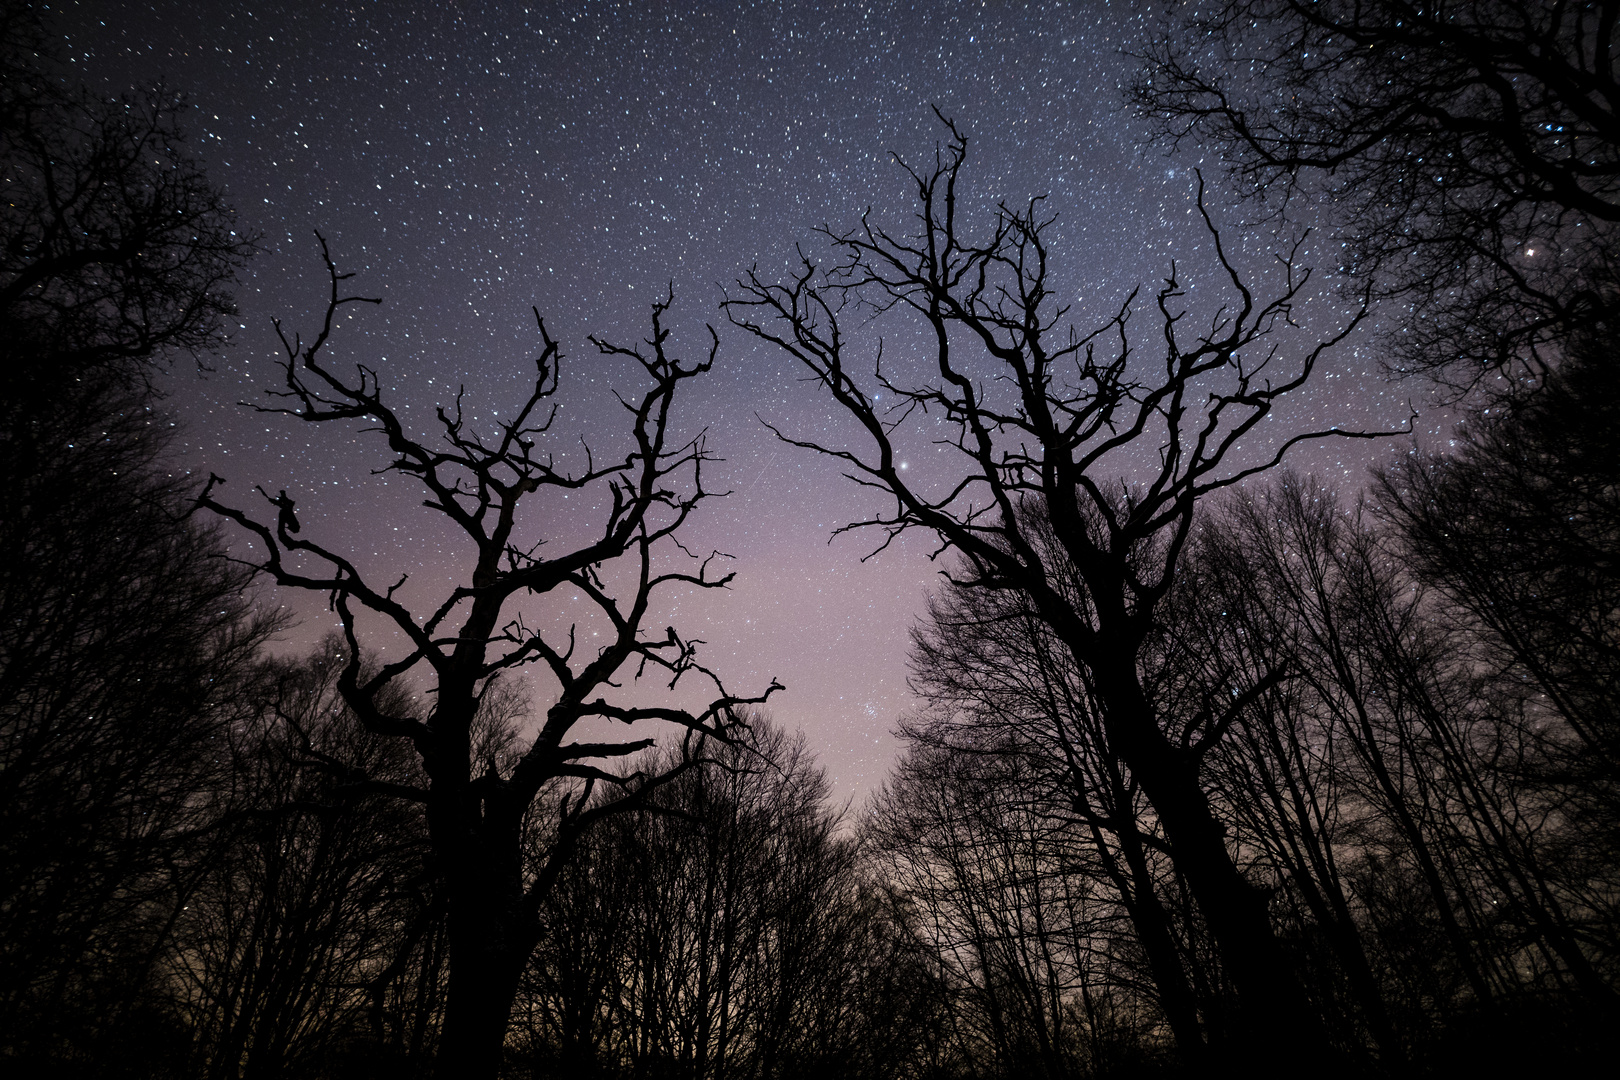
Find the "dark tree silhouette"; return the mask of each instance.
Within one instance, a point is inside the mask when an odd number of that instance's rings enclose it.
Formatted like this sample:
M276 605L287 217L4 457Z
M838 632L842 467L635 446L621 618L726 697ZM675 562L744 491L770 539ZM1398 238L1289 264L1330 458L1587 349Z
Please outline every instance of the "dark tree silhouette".
M1316 929L1352 1000L1335 1010L1349 1023L1358 1011L1386 1066L1429 1055L1438 1031L1494 1026L1492 1054L1504 1060L1596 1055L1613 1006L1613 836L1573 794L1568 774L1545 765L1568 760L1568 732L1552 726L1524 669L1501 665L1482 644L1480 622L1444 592L1412 578L1410 546L1373 531L1369 514L1349 511L1323 486L1290 477L1269 488L1236 494L1205 523L1179 586L1173 649L1206 685L1220 686L1221 670L1263 670L1290 656L1288 680L1252 702L1215 759L1225 814L1290 896L1302 930ZM1567 1031L1551 1037L1534 1015L1554 999ZM1335 994L1329 980L1318 980L1323 997Z
M1491 630L1505 652L1531 676L1564 721L1575 745L1609 770L1611 783L1620 777L1620 571L1620 432L1612 414L1620 389L1610 348L1595 338L1577 342L1566 361L1533 399L1512 406L1476 410L1460 430L1450 453L1413 452L1401 466L1379 474L1376 488L1389 520L1406 539L1406 552L1422 579L1444 590Z
M1404 1043L1388 1016L1382 988L1368 958L1347 877L1367 839L1367 796L1345 765L1347 746L1360 747L1351 702L1379 693L1359 685L1354 675L1373 663L1342 623L1349 620L1343 582L1368 554L1366 534L1347 525L1337 499L1312 483L1287 473L1255 494L1236 491L1205 512L1165 612L1162 635L1155 645L1160 697L1170 710L1195 713L1280 671L1286 676L1248 699L1241 716L1210 760L1222 817L1257 877L1275 884L1274 917L1312 972L1310 991L1331 1023L1336 1043L1357 1057L1365 1046L1376 1054L1380 1068L1397 1073L1404 1067Z
M1022 593L991 594L950 584L930 600L926 621L913 632L911 687L925 703L925 710L902 726L902 733L913 747L894 784L928 784L930 774L997 777L1003 788L982 781L987 822L996 815L1035 814L1054 834L1050 865L1062 865L1064 874L1084 878L1100 899L1091 901L1124 909L1161 1011L1184 1061L1197 1062L1204 1046L1198 1007L1167 904L1163 843L1137 783L1108 745L1101 712L1084 672ZM1060 583L1066 570L1049 529L1043 528L1038 505L1027 508L1024 527L1042 540L1045 558ZM955 756L1007 758L1008 766L954 764ZM926 815L924 799L896 794L894 804ZM1082 586L1069 567L1065 586L1077 596Z
M431 872L423 807L353 783L357 776L408 784L420 780L420 764L408 743L363 729L336 687L347 664L346 644L332 634L306 657L266 662L250 696L253 712L230 732L230 776L207 789L226 849L206 867L179 923L167 964L175 997L192 1027L196 1057L192 1074L214 1080L290 1075L330 1075L345 1057L365 1057L405 1065L426 1063L443 1007L443 890ZM515 735L511 721L524 702L499 686L485 696L473 736L480 758L501 759ZM402 716L413 708L404 687L396 685L379 704Z
M232 232L230 209L181 146L182 102L160 88L116 102L98 98L66 77L37 4L0 3L0 277L0 628L0 1056L14 1069L108 1076L154 1070L184 1044L158 1014L155 969L217 834L198 794L229 768L218 752L236 714L238 694L274 621L254 614L243 592L250 577L226 563L216 533L188 519L180 485L163 467L165 425L140 377L178 350L200 350L222 341L222 317L231 310L227 287L253 244Z
M0 437L0 468L8 478L0 495L0 944L0 1045L10 1060L52 1061L59 1073L81 1066L102 1076L116 1065L138 1068L138 1050L110 1047L106 1040L121 1030L140 1038L123 1020L148 1004L153 969L208 848L213 820L196 797L230 768L220 751L237 712L240 690L276 621L254 613L244 592L250 576L227 563L218 536L186 517L181 483L157 470L163 444L153 414L122 392L82 388L35 407Z
M949 121L950 140L931 168L907 169L919 195L914 232L895 235L868 219L847 234L823 230L844 258L825 274L810 261L785 285L749 273L725 305L732 322L798 359L861 430L864 449L846 449L784 436L791 443L835 458L859 484L893 497L893 509L841 528L878 528L889 540L917 528L933 533L960 561L952 573L970 589L1021 591L1089 675L1102 710L1108 743L1142 786L1239 989L1260 1051L1291 1061L1324 1055L1320 1021L1305 1006L1269 925L1264 898L1237 872L1201 781L1202 760L1235 716L1234 707L1172 723L1158 714L1141 683L1139 658L1188 536L1200 498L1271 467L1299 442L1351 434L1337 430L1305 431L1274 440L1259 454L1255 431L1280 399L1306 384L1322 356L1361 320L1358 312L1323 338L1283 342L1306 279L1286 256L1280 292L1267 301L1248 289L1209 225L1230 300L1202 332L1189 333L1183 289L1174 270L1155 299L1164 357L1156 367L1134 357L1127 331L1135 295L1103 328L1085 334L1065 325L1042 234L1049 222L1038 199L1017 210L1003 204L981 239L969 238L959 183L967 141ZM852 304L914 315L936 374L912 384L879 360L870 378L857 374L844 328ZM1083 586L1077 594L1062 589L1019 513L1024 499L1042 503L1054 538ZM943 419L936 440L957 454L953 465L904 470L903 435L927 413ZM1152 462L1143 483L1117 498L1111 478L1127 448L1143 449Z
M1537 375L1570 327L1586 325L1614 302L1617 269L1610 246L1620 211L1620 103L1615 34L1620 3L1552 0L1473 0L1467 3L1417 4L1401 0L1226 0L1212 4L1178 5L1169 29L1147 45L1132 99L1171 144L1188 138L1218 150L1243 190L1283 208L1301 194L1313 193L1344 233L1347 273L1372 277L1415 310L1389 339L1401 368L1431 372L1466 388L1487 372L1530 362Z
M235 310L228 288L255 247L254 238L236 231L233 211L185 148L182 121L188 108L182 97L160 85L120 99L103 99L65 79L34 6L7 1L0 15L0 164L7 196L0 208L0 351L8 372L7 398L17 398L42 379L49 385L95 373L135 376L177 350L200 354L224 341L225 318Z
M1614 1003L1613 813L1601 755L1548 715L1548 698L1464 606L1411 576L1413 540L1382 535L1324 486L1292 476L1231 493L1203 508L1141 659L1144 689L1161 716L1194 718L1239 701L1236 720L1205 756L1205 784L1235 860L1248 878L1269 888L1272 925L1301 972L1302 990L1324 1017L1333 1046L1368 1074L1454 1070L1457 1064L1600 1061ZM931 945L956 984L958 1021L978 1035L973 1056L1011 1074L1072 1069L1028 1048L1057 1045L1063 1012L1031 1009L1029 987L1060 987L1077 1006L1126 995L1151 979L1159 1000L1136 998L1151 1027L1161 1009L1182 1047L1197 1051L1201 1027L1216 1048L1225 1037L1220 968L1200 946L1201 927L1176 904L1181 888L1156 819L1110 746L1086 676L1021 594L946 586L914 638L914 684L927 709L901 728L910 748L868 822L895 888L918 908ZM1120 954L1121 916L1128 913L1140 957L1087 980L1070 974L1069 955ZM1098 911L1085 925L1072 920L1077 895ZM1192 1017L1174 1016L1178 986ZM1557 380L1533 404L1554 402Z
M707 768L689 770L642 809L617 816L594 831L546 904L547 939L537 954L522 996L534 1063L571 1075L730 1077L787 1080L792 1077L894 1075L868 1066L889 1048L869 1040L871 1026L891 1019L868 1010L868 994L885 958L876 934L884 921L862 874L856 845L829 804L825 775L813 762L802 736L789 737L762 715L750 715L748 741L726 747ZM663 759L644 763L644 771L662 773L679 764L669 751L650 751Z
M279 585L328 594L344 628L350 657L338 687L367 730L411 741L422 761L426 784L400 784L372 778L363 785L424 804L435 858L449 899L450 990L438 1055L441 1076L493 1077L500 1064L513 995L541 931L539 909L588 827L602 817L633 808L700 759L705 738L729 739L734 706L764 699L731 697L696 655L699 643L671 628L655 636L643 628L654 597L673 587L721 588L731 579L711 572L720 552L698 560L680 545L677 533L705 498L702 467L712 459L702 435L675 437L671 410L681 386L711 370L717 339L704 360L686 364L668 354L667 299L652 307L652 334L642 346L626 347L591 338L602 356L631 359L650 387L620 402L628 415L629 445L608 464L589 452L582 471L566 473L544 449L555 419L561 349L540 320L541 349L528 399L486 436L475 432L458 405L438 411L442 440L436 445L413 436L383 396L377 371L363 365L348 379L335 372L322 355L340 309L365 300L349 295L321 240L331 286L323 324L311 343L283 334L285 389L271 395L289 404L264 408L309 423L352 423L379 434L392 458L386 468L422 484L429 507L469 540L475 554L462 582L421 615L397 598L402 580L374 586L348 557L296 530L295 501L284 493L265 497L270 523L218 501L213 477L197 502L251 533L265 552L255 567ZM476 758L471 734L480 701L499 676L536 662L556 681L557 694L537 732L508 769ZM679 764L656 776L617 773L597 763L636 753L654 741L566 742L574 727L589 719L668 722L686 732ZM599 495L603 509L595 525L573 518L555 546L518 531L519 503L540 492ZM706 709L612 702L603 697L626 671L667 674L671 690L688 677L706 681L717 695ZM362 614L377 618L409 641L409 651L367 675L361 667ZM525 868L525 826L544 787L567 780L577 786L552 804L549 847L538 864ZM581 600L589 616L565 615L570 628L558 638L521 605L529 598ZM385 692L411 679L431 687L433 706L425 719L389 710ZM628 797L609 803L591 798L600 783L622 788ZM602 637L577 634L583 621Z
M976 745L965 730L948 743L937 731L912 733L908 750L862 823L877 869L914 912L914 932L936 956L951 990L955 1034L970 1059L995 1076L1065 1077L1107 1074L1162 1063L1161 1012L1133 959L1136 953L1103 850L1063 792L1053 792L1030 774L1051 768L1040 751L1016 743L1017 734L993 727ZM978 717L961 718L965 728Z

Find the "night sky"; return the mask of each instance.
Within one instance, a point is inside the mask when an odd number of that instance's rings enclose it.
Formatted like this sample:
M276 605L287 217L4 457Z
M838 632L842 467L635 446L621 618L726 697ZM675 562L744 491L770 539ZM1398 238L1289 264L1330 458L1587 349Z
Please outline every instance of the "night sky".
M879 537L828 535L867 506L828 463L774 441L755 413L792 433L836 442L846 429L788 363L724 324L720 290L748 267L786 268L796 242L818 255L814 225L852 225L869 205L894 222L910 207L890 151L921 160L942 135L929 106L955 117L972 138L968 177L981 206L1043 193L1059 219L1048 236L1081 326L1109 313L1137 283L1153 287L1175 256L1195 280L1208 274L1208 242L1191 218L1196 152L1165 157L1121 104L1134 62L1119 54L1154 25L1138 3L601 4L193 3L68 3L60 10L67 55L89 83L113 93L160 77L190 95L192 147L266 245L239 291L241 329L204 379L182 361L167 383L167 406L179 419L181 468L228 477L227 496L247 505L254 482L297 497L305 531L391 580L408 569L422 598L446 588L460 551L402 481L368 476L383 461L378 444L354 433L255 414L236 405L275 381L273 316L308 329L325 286L313 233L319 228L359 292L385 298L339 326L333 360L373 364L407 417L428 432L433 408L465 383L470 414L487 419L522 400L536 340L531 304L564 345L562 448L582 432L603 452L623 431L608 389L637 385L626 367L597 358L585 335L630 342L645 335L649 302L673 285L676 338L689 356L706 347L705 322L722 335L717 371L679 406L682 432L708 427L710 447L723 458L711 485L732 495L709 503L686 535L688 547L729 552L738 578L729 593L671 596L667 621L708 643L702 655L734 691L757 692L773 676L788 686L770 709L781 723L803 728L841 798L857 798L880 783L898 748L890 730L907 709L906 636L939 572L921 535L862 564ZM1365 335L1340 350L1292 421L1398 426L1418 387L1387 385L1377 373L1376 339ZM1405 448L1342 444L1291 460L1347 487L1360 486L1368 459ZM304 648L334 622L311 598L273 594L303 615L285 647ZM1263 264L1275 240L1253 234L1244 253ZM1215 195L1216 215L1233 229L1245 213ZM904 328L886 342L904 361Z

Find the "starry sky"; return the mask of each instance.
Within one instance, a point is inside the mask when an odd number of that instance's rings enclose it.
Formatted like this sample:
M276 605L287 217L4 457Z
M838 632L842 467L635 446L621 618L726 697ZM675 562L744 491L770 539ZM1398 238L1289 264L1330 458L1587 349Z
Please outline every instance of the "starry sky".
M706 348L706 322L721 333L717 369L680 404L676 424L687 435L707 428L716 491L685 536L690 548L728 552L737 580L728 592L673 596L652 621L706 641L702 656L736 692L757 692L774 676L788 687L770 706L778 722L804 730L841 799L858 799L878 785L897 754L894 724L914 704L906 689L908 635L940 570L920 535L863 562L880 538L829 534L870 507L826 461L776 442L760 418L793 434L837 442L849 429L790 364L724 323L721 291L751 265L767 275L787 269L797 243L817 255L816 225L850 226L869 207L897 222L910 206L893 154L921 161L942 137L931 105L954 117L971 138L968 177L979 208L1044 194L1058 219L1047 235L1079 325L1107 316L1138 283L1152 288L1175 257L1196 274L1209 245L1191 216L1198 152L1153 149L1121 98L1135 63L1121 53L1157 25L1147 6L1123 0L1070 2L623 3L130 2L83 0L58 5L65 54L86 82L112 93L160 79L189 95L191 147L265 245L239 289L236 340L203 377L179 363L165 388L180 427L180 468L226 476L240 504L256 482L295 496L306 533L349 553L381 579L409 571L419 599L447 589L464 553L401 480L373 477L382 449L359 433L256 414L238 405L275 381L273 317L309 329L326 288L313 231L320 230L359 291L385 299L339 323L332 359L373 365L406 419L428 434L436 406L465 384L468 414L487 423L526 394L536 342L531 305L564 346L562 453L582 434L603 450L624 430L609 390L636 385L629 368L597 358L586 335L633 343L646 334L649 303L672 287L676 350L692 357ZM1375 338L1362 335L1338 351L1292 420L1386 426L1400 423L1416 388L1387 385L1377 374ZM1343 443L1292 462L1356 487L1374 450ZM268 593L302 617L284 647L305 648L334 621L310 598ZM535 528L567 531L578 509L558 503ZM1276 238L1257 232L1240 246L1263 263ZM1243 216L1215 193L1216 215L1230 227Z

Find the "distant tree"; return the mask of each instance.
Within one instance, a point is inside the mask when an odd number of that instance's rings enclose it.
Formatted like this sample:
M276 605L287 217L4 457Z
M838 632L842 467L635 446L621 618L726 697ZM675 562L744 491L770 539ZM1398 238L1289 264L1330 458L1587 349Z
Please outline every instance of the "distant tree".
M1494 674L1499 702L1517 702L1511 751L1481 767L1482 783L1514 794L1513 819L1580 822L1575 831L1547 827L1533 841L1510 824L1492 827L1497 839L1484 848L1514 905L1512 913L1557 959L1553 967L1587 999L1611 1010L1618 999L1613 965L1620 914L1612 901L1620 839L1620 578L1615 563L1620 544L1616 430L1612 413L1618 390L1611 349L1604 337L1578 337L1536 395L1503 407L1474 409L1448 453L1414 451L1398 466L1379 472L1374 483L1378 507L1414 577L1456 605L1451 620L1480 667Z
M1162 715L1194 719L1241 700L1227 734L1204 755L1212 810L1245 877L1268 889L1271 920L1337 1050L1367 1072L1442 1072L1458 1064L1601 1061L1612 1016L1616 919L1612 811L1604 809L1603 758L1548 716L1543 694L1467 609L1411 574L1423 560L1318 483L1287 474L1274 483L1227 493L1203 508L1142 656L1143 688ZM1161 1009L1183 1045L1187 1022L1170 1015L1177 986L1187 986L1194 1051L1202 1028L1218 1054L1225 1031L1221 969L1201 947L1199 921L1177 904L1181 890L1162 832L1109 743L1084 675L1018 592L986 594L947 584L914 637L914 686L927 708L901 728L909 748L867 822L894 886L921 914L922 933L962 991L956 1001L980 1060L1040 1072L1033 1026L1061 1027L1030 1008L1028 987L1073 984L1077 1002L1112 1001L1152 1030ZM1113 956L1115 963L1076 980L1086 954ZM1079 894L1095 914L1078 931L1068 920ZM1154 950L1155 921L1169 946L1170 974ZM1555 403L1556 382L1532 403Z
M895 1075L867 1067L895 1049L892 1039L877 1045L868 1042L888 1016L869 1013L872 982L886 977L875 965L894 956L878 939L884 922L863 874L857 847L828 803L828 784L803 743L755 714L747 744L727 747L712 765L688 771L643 808L617 816L594 831L546 907L547 939L537 955L522 997L534 1057L572 1075L725 1077L785 1080L792 1077ZM663 761L642 765L651 774L679 765L669 751L654 751Z
M1018 749L1004 730L971 745L966 730L954 744L916 736L861 825L877 866L913 912L912 931L936 957L952 991L955 1028L968 1056L989 1076L1059 1078L1104 1075L1130 1067L1164 1063L1160 1004L1139 988L1155 981L1140 970L1130 924L1101 851L1091 835L1094 827L1030 775L1048 766L1031 748Z
M1489 630L1502 652L1532 678L1565 724L1573 746L1610 771L1606 787L1620 779L1620 429L1613 416L1620 389L1612 348L1600 338L1578 339L1568 358L1539 394L1524 403L1472 411L1448 453L1413 451L1401 465L1379 473L1376 488L1382 510L1405 541L1404 550L1420 577L1453 597Z
M711 573L719 553L697 560L680 544L678 533L705 498L702 467L712 460L701 432L678 438L670 410L683 384L710 371L718 341L703 360L687 364L668 354L667 299L652 306L652 334L642 346L624 347L591 338L602 356L629 359L650 386L621 402L628 415L628 445L612 460L588 451L583 469L568 473L542 447L551 437L562 349L541 324L532 390L488 435L476 432L459 407L439 410L440 442L414 437L385 397L376 370L361 364L351 378L336 373L323 354L338 312L363 298L349 296L322 240L331 289L321 328L311 342L283 335L285 389L273 394L289 404L264 409L309 423L350 423L379 435L390 456L386 468L423 485L427 506L470 541L472 558L460 582L419 615L397 596L402 580L374 585L347 556L301 532L292 496L266 496L269 522L217 500L220 478L212 478L197 503L248 531L261 554L256 568L275 584L327 594L343 625L348 659L337 688L367 730L409 741L421 759L426 781L418 784L371 778L364 787L421 803L426 812L435 864L447 894L451 971L437 1066L442 1077L493 1077L500 1066L512 1002L524 967L540 938L545 900L593 822L633 808L702 759L706 739L729 740L734 707L766 699L730 696L696 657L699 642L670 628L655 636L643 628L653 601L674 587L721 588L731 579ZM500 676L535 663L555 682L556 694L536 732L509 765L478 758L472 735L480 702ZM680 762L659 775L615 772L599 763L631 756L655 740L566 742L586 720L665 722L684 732ZM628 672L668 675L670 690L687 678L705 680L717 696L705 709L615 702L603 697ZM537 493L584 496L571 505L601 507L594 524L581 513L563 518L551 540L520 530L520 503ZM402 636L408 650L371 673L362 669L363 617L375 618ZM391 709L391 688L415 679L432 696L425 718ZM525 833L539 809L550 815L542 858L525 863ZM561 612L538 616L524 601L566 600ZM627 797L609 803L592 799L600 784L620 789ZM577 784L556 800L536 802L544 788Z
M251 575L226 561L218 535L186 517L181 481L158 470L164 444L155 414L119 391L82 389L34 409L0 436L0 468L8 479L0 493L0 971L0 1044L11 1057L54 1061L59 1074L79 1063L95 1074L130 1062L134 1051L107 1050L101 1036L120 1029L129 1011L146 1007L155 963L215 836L199 794L225 781L230 765L225 748L259 649L277 620L254 612L246 592Z
M1317 953L1318 994L1346 999L1335 1011L1352 1046L1364 1024L1387 1068L1430 1057L1443 1032L1495 1024L1491 1055L1533 1061L1555 1051L1575 1059L1594 1053L1613 1006L1614 886L1611 839L1587 812L1574 817L1567 776L1550 776L1539 762L1567 758L1521 672L1493 661L1469 615L1443 592L1412 578L1410 550L1373 530L1374 518L1348 509L1319 484L1286 476L1278 485L1234 494L1202 527L1176 596L1184 599L1168 647L1213 687L1234 668L1274 669L1286 654L1290 678L1250 703L1213 760L1233 833L1273 870L1280 890L1295 909L1301 950ZM1556 1038L1518 1026L1551 999L1571 1029Z
M38 399L79 378L135 379L179 349L200 356L224 340L227 317L236 311L228 289L255 247L255 238L236 229L233 210L184 146L185 99L160 85L115 100L99 96L66 78L36 5L7 0L0 8L0 165L7 196L0 208L0 356L8 373L5 400Z
M1327 215L1345 242L1343 270L1412 305L1414 315L1389 336L1399 368L1432 373L1463 387L1527 361L1537 375L1556 355L1560 338L1610 309L1616 298L1615 227L1620 218L1620 108L1615 98L1619 3L1503 0L1421 4L1403 0L1219 0L1211 4L1175 3L1165 31L1145 46L1132 100L1171 145L1188 139L1218 151L1242 190L1280 209L1299 202Z
M276 621L254 613L245 593L250 577L226 562L218 536L188 517L179 482L164 467L167 425L142 381L177 350L203 351L221 341L232 277L252 250L251 240L232 232L231 211L181 145L182 102L159 88L117 102L102 99L67 78L37 4L0 3L0 172L7 194L0 211L0 473L0 839L0 1053L11 1069L102 1075L156 1071L183 1043L167 1025L155 972L179 913L219 835L201 797L230 767L222 750L257 651Z
M748 274L725 306L732 322L799 360L859 429L860 450L786 437L789 442L839 460L857 483L893 498L893 508L842 528L874 527L891 539L916 528L930 532L960 560L951 572L969 589L1022 592L1087 675L1100 703L1107 740L1146 794L1235 983L1260 1051L1291 1061L1324 1057L1320 1020L1308 1010L1270 928L1264 899L1234 866L1204 787L1201 762L1235 715L1230 707L1193 719L1160 716L1144 690L1139 662L1203 497L1268 468L1300 442L1351 434L1337 429L1278 435L1261 453L1256 431L1279 400L1308 383L1320 359L1361 320L1357 313L1323 337L1284 342L1306 280L1285 256L1279 295L1258 301L1232 264L1211 224L1211 239L1229 289L1229 307L1210 310L1208 330L1192 333L1180 278L1173 273L1155 299L1164 358L1155 368L1133 355L1128 328L1134 298L1100 329L1085 333L1067 326L1047 258L1042 203L1000 208L981 236L969 237L967 205L959 187L967 142L955 127L932 167L907 170L919 195L913 233L890 234L869 216L851 232L826 234L843 257L827 274L809 260L783 285ZM932 373L895 374L895 363L882 353L870 378L859 374L845 325L856 310L888 312L924 341ZM1061 587L1019 505L1037 501L1082 590ZM908 472L902 450L926 417L937 418L923 438L947 449ZM1139 487L1115 484L1128 447L1149 462Z
M1357 652L1342 590L1355 556L1366 556L1366 534L1347 524L1336 497L1311 482L1287 473L1255 491L1235 492L1206 510L1166 612L1163 635L1156 645L1164 695L1192 713L1273 671L1287 676L1252 698L1211 760L1223 819L1256 878L1272 882L1274 918L1310 973L1308 989L1330 1022L1337 1045L1358 1058L1366 1049L1386 1071L1401 1071L1406 1045L1389 1017L1384 992L1363 939L1355 894L1348 883L1370 831L1365 778L1346 766L1350 746L1361 747L1353 704L1378 695L1354 681L1373 661Z

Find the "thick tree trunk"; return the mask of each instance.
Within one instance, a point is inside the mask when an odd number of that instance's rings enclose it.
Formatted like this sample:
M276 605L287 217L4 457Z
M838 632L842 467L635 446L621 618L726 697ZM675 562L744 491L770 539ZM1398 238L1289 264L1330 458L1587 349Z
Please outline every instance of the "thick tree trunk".
M436 1061L436 1076L444 1080L495 1080L501 1067L511 1011L520 976L535 944L532 934L514 921L515 907L504 897L478 896L470 889L459 889L452 895L450 922L450 970L445 1019Z
M448 901L449 972L444 1023L436 1060L436 1075L444 1080L494 1080L500 1072L512 1007L521 974L538 942L538 926L525 901L521 840L522 809L489 790L479 793L468 780L466 765L470 755L465 742L456 742L442 760L428 763L435 782L428 811L433 842ZM474 706L468 694L467 721L458 730L468 731Z
M1223 831L1200 784L1197 757L1166 739L1138 682L1130 657L1121 662L1107 667L1092 666L1106 713L1106 728L1110 744L1138 780L1165 829L1178 871L1185 876L1239 995L1242 1052L1265 1065L1296 1067L1307 1064L1320 1072L1332 1057L1320 1019L1305 1001L1298 980L1273 933L1264 897L1243 878L1226 849Z

